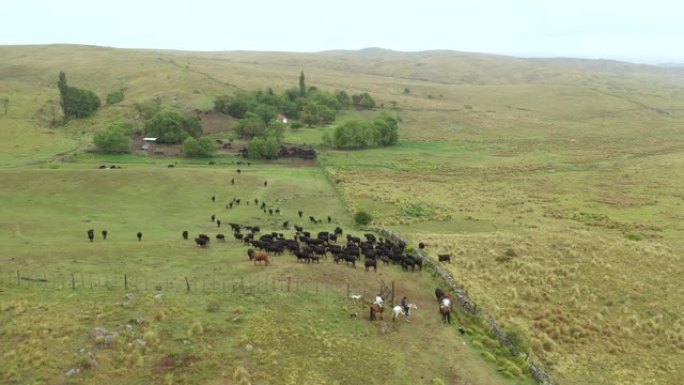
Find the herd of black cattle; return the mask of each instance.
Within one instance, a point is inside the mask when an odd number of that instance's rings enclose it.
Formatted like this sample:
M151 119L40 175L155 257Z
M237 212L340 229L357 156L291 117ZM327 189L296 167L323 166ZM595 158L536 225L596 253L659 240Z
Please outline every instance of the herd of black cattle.
M281 232L262 233L260 226L253 226L229 223L235 241L266 252L271 255L283 255L286 251L291 255L295 256L297 262L310 263L320 263L321 259L327 259L329 255L336 264L342 263L356 269L356 264L364 258L363 265L368 272L371 268L376 272L379 263L399 265L406 271L422 270L423 262L421 258L411 255L403 241L393 242L382 237L378 238L372 233L363 233L363 238L349 234L344 235L342 229L338 226L332 231L319 231L313 236L301 226L293 225L295 232L293 237L288 238ZM200 234L193 239L197 247L208 248L212 239L206 234ZM263 201L259 207L259 200L254 198L254 206L271 215L280 213L279 209L269 209ZM240 198L235 198L225 207L231 209L242 202ZM218 232L215 236L217 242L226 242L226 235ZM450 262L451 254L441 254L439 260L445 262ZM220 228L222 222L212 214L209 219ZM92 243L95 237L93 229L89 229L87 233L89 239ZM184 240L188 240L191 236L186 229L181 235ZM310 215L310 222L318 224L324 222ZM290 230L289 220L282 223L283 230ZM102 238L107 240L108 230L101 230ZM135 234L140 242L143 235L141 231ZM298 211L299 218L303 218L303 211ZM419 249L425 248L425 244L420 242ZM326 221L330 224L332 219L328 216ZM216 202L216 196L211 196L212 201Z

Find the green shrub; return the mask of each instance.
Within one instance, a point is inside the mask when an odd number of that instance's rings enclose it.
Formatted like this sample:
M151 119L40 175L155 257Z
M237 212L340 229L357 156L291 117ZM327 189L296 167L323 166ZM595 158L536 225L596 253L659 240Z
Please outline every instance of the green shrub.
M191 137L187 137L183 143L183 151L186 156L193 157L205 157L212 156L215 151L215 147L212 139L208 137L201 137L197 139Z
M372 215L365 211L361 210L359 210L354 214L353 218L355 223L360 226L364 226L369 224L373 221Z
M640 241L643 239L643 235L638 233L629 233L625 235L625 239L626 238L633 241Z
M115 104L120 102L123 101L124 97L124 92L121 90L117 91L114 91L109 93L106 98L106 103L109 105Z
M144 127L145 134L154 137L158 137L157 142L162 143L181 143L190 136L195 137L199 137L203 131L199 121L196 117L187 116L177 111L165 109L163 109L155 113L153 117L145 122Z
M104 131L94 135L93 140L96 148L98 152L109 154L126 153L130 152L130 140L124 129L116 125L112 125Z

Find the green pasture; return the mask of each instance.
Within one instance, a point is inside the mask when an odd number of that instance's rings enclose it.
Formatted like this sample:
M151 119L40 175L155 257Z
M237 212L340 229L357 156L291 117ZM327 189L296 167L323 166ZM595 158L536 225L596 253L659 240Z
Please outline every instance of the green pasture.
M0 383L241 383L274 384L328 383L431 384L433 378L460 384L530 383L516 374L527 365L507 356L477 320L458 317L469 333L464 337L440 324L430 308L436 283L429 272L409 275L390 266L374 274L325 262L318 266L297 265L290 256L277 257L268 269L248 263L244 246L234 243L227 223L257 224L267 231L293 232L281 227L285 220L316 232L340 226L355 233L349 214L360 208L374 214L374 225L401 232L414 246L422 240L430 257L449 252L454 256L447 268L475 301L506 327L520 331L532 355L560 384L675 384L683 371L684 327L680 282L683 245L684 94L681 70L612 62L559 59L521 59L451 52L405 53L377 50L307 54L242 52L211 53L54 46L0 47L0 97L10 98L6 116L0 109L0 325ZM339 119L369 118L386 109L400 117L400 143L392 148L340 152L320 147L322 135L335 126L287 130L286 143L316 145L319 157L315 166L289 160L238 165L235 156L195 159L131 155L103 156L90 153L92 134L123 118L140 124L133 104L155 101L188 112L211 109L215 95L272 87L277 93L296 84L300 70L306 73L307 84L330 91L370 92L380 107L373 111L344 111ZM382 282L395 281L420 307L411 323L352 321L348 313L365 307L345 298L347 285L369 297ZM59 70L65 70L70 85L93 90L104 100L106 93L126 87L125 99L118 105L104 107L92 118L51 127L51 120L61 118L55 84ZM138 317L147 319L106 349L86 334L97 326L114 329ZM182 231L226 234L227 242L202 250L181 238ZM254 197L281 211L280 215L265 214L253 205ZM303 283L300 291L284 289L289 276ZM133 301L126 300L121 276L129 278ZM243 204L226 210L226 202L241 197ZM220 230L208 219L213 213L224 222ZM216 138L233 138L229 129L211 134ZM89 228L96 229L95 243L85 238ZM98 368L90 366L88 352L96 354ZM105 227L111 234L106 242L98 234ZM78 375L65 376L69 368L82 368ZM100 165L118 165L121 169L99 169ZM325 220L311 225L308 215ZM137 231L145 233L141 243L134 237ZM192 293L184 293L187 276Z
M247 374L254 383L336 383L343 381L379 383L428 384L435 377L455 382L464 377L477 384L526 384L530 381L522 377L506 380L496 372L496 365L482 361L477 351L458 338L454 328L443 326L433 308L432 286L439 285L429 272L405 273L397 266L383 267L376 273L323 261L320 265L297 264L293 256L272 256L272 266L255 266L246 257L246 247L233 241L228 222L262 226L262 232L277 231L292 235L292 224L300 223L310 231L332 230L335 225L354 233L349 216L319 168L256 163L238 170L235 165L206 166L181 162L174 169L162 164L143 162L132 156L119 159L120 169L98 169L114 159L88 155L54 167L1 170L2 217L0 300L1 337L8 342L0 351L3 357L0 377L7 383L43 383L55 378L90 383L112 383L111 375L127 383L222 383ZM411 321L368 323L365 302L347 299L348 292L370 298L381 284L395 281L399 293L421 305ZM192 237L203 231L213 237L219 231L228 235L225 245L214 240L206 250L180 238L186 228ZM119 331L111 346L91 335L96 327ZM280 208L280 215L269 216L253 205L255 197L272 208ZM308 224L308 214L324 219L330 214L332 223ZM96 229L96 239L91 244L85 235L88 228ZM225 203L239 197L243 203L227 210ZM224 222L220 230L209 218L212 213ZM382 367L365 357L384 356ZM407 348L416 367L406 365ZM105 228L110 232L106 242L98 233ZM140 243L135 236L137 230L145 233ZM303 220L297 216L300 209L305 213ZM358 311L359 319L348 316ZM281 223L290 220L287 230Z

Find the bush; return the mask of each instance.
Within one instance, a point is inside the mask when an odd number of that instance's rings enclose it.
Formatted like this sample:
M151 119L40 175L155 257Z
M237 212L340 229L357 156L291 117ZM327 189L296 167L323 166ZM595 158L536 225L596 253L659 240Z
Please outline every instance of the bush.
M364 226L369 224L373 221L372 215L365 211L361 210L359 210L354 214L353 218L356 224L360 226Z
M93 140L98 152L109 154L124 153L130 152L130 140L124 129L119 126L113 125L102 132L95 134Z
M324 138L324 143L329 144L337 148L364 148L393 145L398 143L399 138L398 133L398 123L396 119L388 114L383 113L377 117L373 121L353 120L348 120L336 126L332 136L328 138Z
M123 101L124 97L124 92L121 90L117 91L114 91L109 93L106 98L106 103L109 105L115 104L120 102Z
M186 156L193 157L205 157L212 156L215 151L215 147L212 139L208 137L201 137L197 139L191 137L187 137L183 143L183 151Z
M190 136L195 137L201 136L202 128L197 117L186 116L177 111L171 110L159 110L152 118L145 122L144 128L145 134L154 137L158 137L157 142L162 143L180 143Z

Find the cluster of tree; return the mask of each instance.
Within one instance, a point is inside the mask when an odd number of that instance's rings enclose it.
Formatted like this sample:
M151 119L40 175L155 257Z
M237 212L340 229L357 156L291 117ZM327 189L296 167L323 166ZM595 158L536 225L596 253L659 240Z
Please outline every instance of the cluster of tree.
M144 131L146 135L157 138L157 142L175 144L181 143L189 137L198 138L202 133L202 128L197 118L192 116L188 116L174 110L168 109L159 109L152 117L145 121L144 126Z
M278 114L282 113L290 119L296 119L303 124L310 126L322 124L328 124L334 121L337 113L343 109L349 108L353 103L357 106L367 106L375 104L369 94L365 93L351 97L344 91L328 92L319 90L315 87L306 87L303 71L299 79L299 87L286 89L283 93L277 94L271 89L254 91L241 91L233 95L222 95L215 98L214 103L215 110L246 121L238 126L238 134L243 137L250 138L261 136L267 127L273 124Z
M60 71L57 85L60 92L60 100L65 119L90 117L99 107L101 103L99 98L94 92L74 87L68 86L65 73Z
M280 143L275 136L267 136L263 139L260 137L256 137L251 140L248 146L248 157L253 158L274 159L278 157Z
M328 145L340 149L369 148L373 147L386 146L397 144L399 139L398 130L398 122L396 118L384 112L371 121L359 120L348 120L336 126L332 135L324 134L323 141Z
M204 136L198 138L188 137L184 140L183 145L183 152L186 156L193 157L208 157L214 154L216 149L212 139L208 137Z
M132 131L132 124L123 122L119 122L111 125L101 132L95 134L93 140L98 152L109 154L118 154L130 152L130 146L131 144L130 135Z

